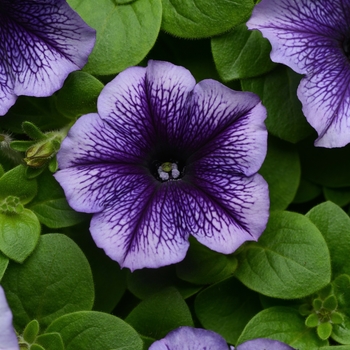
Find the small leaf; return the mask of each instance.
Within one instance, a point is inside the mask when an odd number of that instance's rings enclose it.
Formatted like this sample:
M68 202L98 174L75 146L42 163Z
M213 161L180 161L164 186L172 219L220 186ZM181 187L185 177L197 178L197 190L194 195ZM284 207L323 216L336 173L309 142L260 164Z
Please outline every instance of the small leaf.
M30 122L26 121L27 122L23 122L22 125L23 130L31 139L35 140L39 140L46 139L46 137L45 135L37 126Z
M37 320L31 320L27 325L24 330L23 335L24 340L29 343L34 343L35 340L39 332L40 328L39 324Z
M323 303L323 307L328 310L331 311L335 310L338 306L337 298L333 295L330 295L325 299Z
M41 227L38 219L34 213L26 208L21 213L13 214L6 214L0 213L0 250L9 258L17 262L21 263L32 253L36 246L40 235Z
M39 344L45 348L45 350L65 350L62 338L60 334L56 332L57 333L52 332L54 333L47 333L39 335L36 340L36 343Z
M317 333L320 338L320 339L325 340L329 338L332 332L332 324L325 322L326 323L321 323L321 324L317 326Z
M317 315L318 314L313 313L311 314L306 318L305 323L306 326L312 328L317 327L319 323L319 319Z
M134 329L122 320L114 316L104 313L92 311L81 311L64 315L57 319L48 327L47 332L58 332L62 337L65 346L65 350L85 350L89 349L98 350L104 350L108 349L119 350L143 350L142 341L140 337Z

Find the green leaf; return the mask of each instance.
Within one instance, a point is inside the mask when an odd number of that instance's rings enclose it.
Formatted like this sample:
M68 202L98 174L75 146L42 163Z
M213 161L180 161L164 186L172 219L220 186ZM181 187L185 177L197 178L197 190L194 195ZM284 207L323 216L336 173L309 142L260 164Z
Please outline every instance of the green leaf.
M303 178L302 179L301 177L299 186L296 194L293 200L293 203L304 203L312 200L316 198L322 194L322 188L318 185L314 183Z
M172 330L181 326L193 326L192 316L187 305L180 294L175 288L169 287L159 292L144 300L132 310L125 320L127 322L137 330L141 335L157 339L163 338Z
M45 350L65 350L62 338L60 334L56 332L57 333L52 332L54 333L48 333L39 335L36 339L36 342L45 348Z
M27 325L24 330L23 335L24 340L29 343L33 343L35 340L39 332L40 328L39 324L37 320L31 320Z
M118 5L112 1L108 0L101 0L97 1L93 0L69 0L68 2L90 26L96 29L97 35L95 46L84 69L87 72L94 75L110 75L115 74L130 66L138 64L147 54L155 43L160 29L162 12L162 7L161 0L138 0L126 5Z
M8 214L0 213L0 250L9 258L17 262L21 263L32 253L36 246L40 235L41 227L38 219L34 213L28 209L24 209L21 213L12 213Z
M333 274L336 276L344 273L350 275L350 263L349 259L350 245L350 218L342 209L335 204L328 201L317 206L310 210L306 215L317 227L322 234L328 246L331 258Z
M37 215L41 223L51 228L59 228L72 226L83 221L88 217L87 214L77 212L72 209L65 198L64 192L59 184L48 170L47 170L38 177L39 188L37 196L34 199L30 204L29 208Z
M37 192L37 183L35 179L26 179L25 173L26 167L19 165L4 174L0 179L0 199L4 199L9 196L14 196L19 198L22 204L25 204L29 202L33 199Z
M235 278L230 278L226 280L219 282L203 290L196 296L195 303L195 313L204 328L213 330L221 335L230 343L236 344L238 338L245 326L251 318L261 310L258 294L250 290L243 285Z
M270 201L270 210L283 210L287 208L295 196L299 185L301 169L300 168L299 156L293 145L273 137L269 136L267 155L265 160L259 172L265 179L268 183L269 187Z
M289 142L296 143L313 133L313 129L307 122L302 112L301 102L298 100L296 92L301 78L301 76L285 66L280 65L270 73L257 78L242 80L241 82L243 91L251 91L259 95L268 112L267 118L265 122L268 130L271 134Z
M189 249L184 260L176 265L176 271L179 278L188 282L196 284L208 284L216 282L232 275L236 269L237 265L237 261L235 257L231 255L226 255L215 252L204 246L193 239Z
M300 298L316 292L330 282L331 268L329 252L325 240L315 225L307 218L300 214L289 212L273 212L270 217L267 227L258 242L250 242L244 246L242 252L237 255L238 261L238 268L235 274L246 286L262 294L273 297L287 299Z
M268 40L262 37L261 33L255 30L253 31L248 30L246 24L242 24L237 26L231 31L219 36L211 38L211 44L213 56L219 74L223 81L230 81L236 79L242 79L251 78L265 73L277 66L271 61L270 56L271 46Z
M66 80L62 88L58 92L56 101L57 109L63 114L71 118L92 112L97 112L97 99L104 85L97 79L88 73L80 71L77 71L70 74Z
M142 341L140 337L134 329L122 320L114 316L104 313L93 311L81 311L65 315L57 319L48 327L47 332L59 332L65 345L65 350L85 350L89 349L98 350L105 350L109 349L118 350L142 350Z
M172 35L184 38L203 38L208 37L222 33L235 26L246 21L249 17L253 8L254 4L252 0L243 0L239 1L229 0L218 0L214 1L198 0L162 0L163 6L163 12L162 29L167 32L171 33Z
M145 299L167 287L175 287L179 291L183 298L187 298L193 295L201 289L201 286L191 284L179 279L176 274L176 269L174 265L167 266L156 269L147 269L137 270L132 273L128 273L127 278L127 282L128 288L134 295L140 299Z
M33 123L25 121L25 122L22 123L22 128L23 130L31 139L36 140L41 140L46 138L45 134L35 125Z
M296 349L318 350L319 347L328 345L328 341L319 339L314 328L310 328L306 327L304 318L300 315L298 311L292 308L284 307L273 307L262 311L252 318L245 328L238 340L238 345L248 340L258 338L268 338L278 340L286 343Z
M320 339L325 340L329 338L332 332L332 324L325 322L326 323L321 323L321 324L317 326L317 333L320 338Z
M3 286L7 293L7 299L14 315L14 324L17 330L21 331L30 320L37 319L42 329L46 328L53 320L62 315L79 310L90 310L93 304L94 294L92 274L87 260L77 245L67 236L59 234L47 234L42 236L36 249L33 253L22 265L14 263L10 264L2 281Z

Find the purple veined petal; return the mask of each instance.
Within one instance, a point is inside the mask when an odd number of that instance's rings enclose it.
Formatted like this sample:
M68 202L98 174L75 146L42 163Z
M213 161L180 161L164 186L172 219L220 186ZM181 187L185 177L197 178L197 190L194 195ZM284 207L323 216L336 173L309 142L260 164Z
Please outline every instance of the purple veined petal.
M95 40L95 31L84 23L76 12L71 9L65 0L1 0L0 5L0 36L2 43L0 50L1 61L0 66L0 115L4 115L13 104L19 95L38 96L48 96L62 87L64 80L70 72L80 69L87 63L88 56L92 51Z
M168 333L166 337L153 343L150 347L149 350L217 350L230 350L226 342L223 337L216 333L212 331L204 329L188 327L180 327Z
M189 247L188 238L189 234L185 222L181 208L178 204L182 199L183 193L177 183L171 182L161 184L151 177L144 176L137 179L130 186L130 191L126 193L117 201L112 204L102 212L94 215L91 221L90 231L97 246L104 249L105 253L123 267L128 267L131 271L145 267L154 268L172 264L183 260Z
M196 84L195 80L191 73L183 67L174 65L168 62L149 60L147 68L147 93L149 97L153 121L158 135L163 140L173 145L177 145L182 136L178 135L182 124L186 122L185 113L188 100Z
M236 350L288 350L293 350L295 349L286 344L276 340L261 338L257 338L259 339L255 339L247 341L239 345L234 349Z
M193 185L189 186L187 191L183 190L187 196L183 195L182 205L187 216L187 224L192 235L201 243L211 249L220 253L229 254L233 252L246 241L256 241L260 236L266 227L269 214L269 199L268 186L265 180L258 174L248 177L233 176L230 173L217 171L213 172L204 168L199 164L194 171L194 175Z
M249 92L242 92L234 91L213 80L204 80L196 85L193 92L189 114L190 118L181 131L181 136L188 149L196 150L191 159L195 161L201 160L208 169L219 169L219 171L231 171L249 176L257 172L260 168L265 158L267 150L267 131L264 122L266 118L266 110L257 95Z
M12 324L12 320L13 318L12 313L8 305L3 288L0 285L0 350L19 350L19 346L16 334Z
M331 62L326 63L322 66L324 70L312 76L307 76L302 79L298 89L298 97L302 103L303 107L303 111L308 121L316 130L319 136L315 142L315 146L328 147L342 147L350 142L350 66L345 56L341 55Z
M341 1L336 1L320 0L316 1L310 0L262 0L254 9L251 17L247 23L248 29L258 29L270 42L272 46L271 59L275 62L286 64L298 73L313 73L314 69L319 69L318 61L320 57L326 53L329 48L339 48L339 41L350 26L349 20L350 16L350 8ZM327 58L330 62L333 56Z

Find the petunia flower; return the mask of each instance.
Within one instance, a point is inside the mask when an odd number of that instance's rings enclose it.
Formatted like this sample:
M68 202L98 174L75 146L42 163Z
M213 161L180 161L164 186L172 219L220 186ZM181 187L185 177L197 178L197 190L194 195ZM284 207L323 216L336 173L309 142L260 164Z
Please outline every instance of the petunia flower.
M268 350L293 350L293 348L286 344L276 340L261 338L247 341L241 344L236 347L228 345L222 336L214 332L209 330L184 326L176 329L167 334L165 338L156 341L150 346L149 350Z
M65 79L70 72L81 69L87 62L88 56L92 51L95 41L95 31L86 24L75 11L71 9L65 0L0 0L0 38L1 42L0 51L0 115L4 115L15 102L18 96L22 95L42 97L51 95L62 86Z
M229 350L234 348L230 348L222 336L212 331L203 329L184 326L176 329L167 334L166 337L153 343L148 350Z
M82 116L71 129L62 144L58 156L59 170L55 175L65 192L68 201L72 208L82 212L93 213L90 230L94 240L113 259L132 270L147 267L154 268L178 262L184 258L189 245L188 240L190 233L201 243L213 250L226 254L232 253L245 241L258 239L267 224L269 205L268 188L264 179L257 173L265 157L267 133L264 123L266 111L257 96L249 92L236 92L213 80L205 80L197 84L188 70L167 62L150 61L147 67L131 67L121 73L103 89L98 100L98 112Z
M249 29L259 29L272 45L271 59L275 62L282 63L290 67L297 72L305 75L298 88L298 96L303 106L303 111L308 121L319 134L314 145L325 147L342 147L350 142L350 5L350 1L346 0L263 0L254 8L252 16L247 23Z
M16 334L12 324L12 320L13 318L12 313L8 305L3 288L0 285L0 350L19 350L19 346Z

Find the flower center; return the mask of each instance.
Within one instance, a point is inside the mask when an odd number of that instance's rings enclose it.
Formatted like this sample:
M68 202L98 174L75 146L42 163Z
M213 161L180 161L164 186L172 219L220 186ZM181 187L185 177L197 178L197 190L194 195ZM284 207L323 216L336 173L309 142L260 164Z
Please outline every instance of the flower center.
M343 42L343 50L347 58L350 59L350 37L347 37Z
M178 168L178 165L174 162L165 162L158 166L157 170L158 174L158 178L162 181L175 180L179 178L181 174Z

